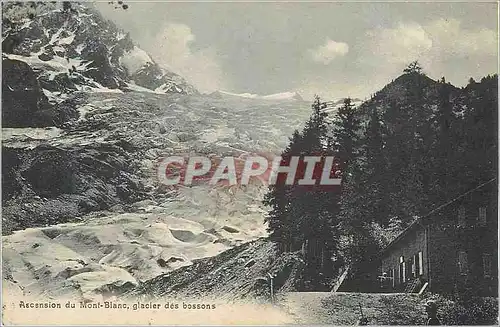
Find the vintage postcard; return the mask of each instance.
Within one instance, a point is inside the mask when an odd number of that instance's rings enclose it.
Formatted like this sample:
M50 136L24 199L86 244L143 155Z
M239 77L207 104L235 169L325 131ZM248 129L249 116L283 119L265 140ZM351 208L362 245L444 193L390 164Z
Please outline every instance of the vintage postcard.
M220 1L122 1L2 1L2 184L2 325L498 325L498 2Z

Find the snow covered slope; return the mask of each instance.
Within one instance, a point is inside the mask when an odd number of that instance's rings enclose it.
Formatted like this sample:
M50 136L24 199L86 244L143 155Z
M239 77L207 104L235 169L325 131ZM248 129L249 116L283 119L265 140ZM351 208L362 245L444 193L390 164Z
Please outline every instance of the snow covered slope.
M106 20L95 10L84 4L73 3L70 10L63 10L60 4L46 3L37 7L38 12L31 18L15 16L15 12L19 10L19 5L4 4L2 30L3 52L7 58L28 63L37 73L41 86L52 102L65 100L67 94L83 89L87 91L96 90L115 89L128 90L129 82L159 93L167 93L171 92L189 94L197 93L196 89L178 75L162 68L143 50L134 44L128 33L124 33L111 22Z
M247 98L256 99L285 101L290 100L303 101L303 98L296 92L285 92L273 94L265 95L261 95L249 93L233 93L225 91L216 91L210 94L215 97L229 96Z
M311 113L310 103L297 101L275 101L234 97L216 98L205 95L159 94L148 92L112 93L108 92L79 93L72 100L81 117L66 128L21 128L4 129L2 134L5 157L3 224L4 231L11 226L15 234L3 237L4 278L25 294L58 296L65 295L90 299L107 293L115 288L132 287L142 281L192 263L195 259L212 256L232 247L266 235L264 220L266 210L260 202L267 189L259 184L231 188L202 185L172 189L161 188L155 176L155 165L161 156L172 154L203 154L239 156L246 153L268 153L279 154L286 145L294 129L300 129ZM62 181L57 186L51 179ZM64 180L50 176L65 176ZM44 175L34 174L43 170Z
M7 284L24 294L56 297L66 295L82 298L105 296L116 288L133 287L142 281L190 264L197 258L209 257L240 244L266 235L264 220L266 211L260 202L267 188L257 184L233 188L202 185L170 189L158 184L155 168L161 156L200 154L236 157L253 153L278 154L285 148L294 130L301 129L311 112L310 104L293 92L267 96L244 97L225 94L201 95L181 77L159 66L125 34L90 8L73 2L69 11L47 3L30 19L16 19L4 4L3 30L4 62L9 64L8 78L2 81L3 105L10 104L8 116L3 115L2 145L2 232L11 234L3 237L3 276ZM42 111L43 124L27 120ZM15 124L5 125L6 118L16 119ZM6 94L13 101L4 103Z

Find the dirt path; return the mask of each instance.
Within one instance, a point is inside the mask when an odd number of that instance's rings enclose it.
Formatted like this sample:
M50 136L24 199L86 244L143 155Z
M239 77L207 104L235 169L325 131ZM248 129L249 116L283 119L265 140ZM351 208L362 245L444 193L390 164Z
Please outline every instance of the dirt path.
M322 324L345 325L354 325L360 317L360 312L359 305L361 305L364 316L368 317L370 325L423 325L425 321L425 311L422 303L422 299L415 295L405 294L383 294L361 293L336 293L314 292L293 292L284 295L281 302L287 312L300 324Z

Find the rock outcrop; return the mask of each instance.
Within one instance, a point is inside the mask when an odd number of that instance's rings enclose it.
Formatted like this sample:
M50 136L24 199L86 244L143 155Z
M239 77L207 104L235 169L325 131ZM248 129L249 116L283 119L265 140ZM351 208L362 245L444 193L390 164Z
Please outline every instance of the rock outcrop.
M3 127L55 126L63 120L72 118L57 114L57 108L38 116L32 113L45 110L69 98L71 93L92 91L115 92L129 91L138 86L147 91L160 94L174 93L183 94L198 94L197 90L182 77L161 67L144 51L135 45L129 35L104 18L92 7L77 3L71 4L71 10L59 9L60 4L43 3L35 5L37 12L27 15L19 15L23 8L33 5L28 3L8 3L3 6L2 37L3 59Z
M5 58L2 61L2 116L3 126L8 127L32 126L48 124L49 122L38 121L37 113L49 107L48 99L44 94L33 69L26 63L22 61Z

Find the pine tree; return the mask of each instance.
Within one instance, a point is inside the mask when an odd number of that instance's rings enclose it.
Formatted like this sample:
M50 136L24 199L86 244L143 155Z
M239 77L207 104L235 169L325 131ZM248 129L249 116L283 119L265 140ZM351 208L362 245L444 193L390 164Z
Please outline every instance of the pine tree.
M266 195L263 203L271 207L272 209L267 219L272 239L279 242L281 238L284 238L288 244L284 248L288 249L290 248L295 249L314 233L315 231L310 228L311 224L311 220L316 220L318 216L317 209L314 208L314 202L309 201L311 196L315 191L314 189L305 191L306 188L295 185L285 185L286 176L280 174L276 183L270 187L269 191ZM325 106L317 96L312 106L313 112L306 124L302 133L295 131L287 148L281 155L283 165L288 165L290 161L291 156L298 156L303 157L307 155L318 155L322 153L326 139L326 125L325 121L326 115L323 110ZM304 169L302 159L298 168L298 176Z
M350 98L346 98L342 107L338 109L334 117L332 126L333 130L333 147L331 150L338 158L342 175L342 189L341 202L346 203L345 196L347 190L351 190L351 196L357 191L357 180L360 176L360 165L358 156L359 136L361 126L354 107ZM349 208L344 207L343 210L350 209L350 205ZM352 217L352 215L348 214L346 215ZM349 201L353 200L354 198L349 199Z
M464 151L462 160L466 162L461 173L462 178L467 181L468 187L478 183L478 181L485 181L497 176L498 157L497 159L498 144L498 75L483 77L480 82L467 85L464 91L466 95L465 102L466 109L464 115Z
M320 184L303 186L299 185L285 185L284 180L279 177L277 183L269 188L263 203L271 207L267 221L272 240L281 244L281 248L285 251L293 251L301 248L305 249L306 275L318 284L318 277L333 273L331 258L337 251L337 224L335 220L338 209L338 195L330 190L325 190ZM283 163L288 166L290 156L317 156L323 157L329 154L327 134L328 130L326 120L327 115L324 111L326 106L317 96L312 106L312 114L301 133L297 131L293 134L289 145L282 155ZM300 160L297 179L303 178L304 170L304 161ZM314 169L313 179L319 179L322 169ZM316 168L322 166L317 164Z
M343 177L344 181L348 176L349 168L353 168L353 166L350 167L350 162L354 160L359 145L359 141L360 119L357 117L354 106L350 98L346 98L342 107L338 109L334 117L333 128L333 136L335 143L335 151L340 162Z
M430 160L433 164L429 169L428 173L433 178L433 187L431 197L437 202L443 202L450 198L453 183L456 179L455 175L457 166L453 161L457 159L456 152L458 148L457 140L452 130L454 121L453 108L451 100L451 93L450 86L443 77L440 81L438 87L437 112L435 119L435 141Z
M364 147L364 154L365 160L362 181L363 179L364 191L368 199L366 198L368 210L374 214L374 221L385 226L389 223L390 214L389 210L390 204L389 194L391 185L389 183L389 173L387 170L387 164L386 151L383 138L383 130L377 109L373 108L363 139Z
M375 163L382 165L382 155L383 141L381 135L381 127L377 112L373 111L364 139L361 138L362 132L360 120L356 111L350 99L346 99L343 106L339 109L334 118L333 129L335 151L340 158L342 169L342 191L339 203L339 212L336 219L340 224L340 229L344 242L339 246L339 250L343 257L343 260L351 266L351 278L357 278L362 274L367 272L367 267L362 264L374 258L379 249L378 244L372 233L371 222L375 219L373 209L377 206L379 194L373 194L371 187L374 181L369 179L376 174L375 167L379 168ZM366 142L370 144L362 149L361 142Z
M409 223L428 206L430 189L432 185L428 170L432 166L431 153L432 147L435 140L430 117L432 117L432 104L430 100L431 90L428 89L430 79L422 73L419 64L415 63L405 70L406 73L400 79L404 88L400 98L389 100L383 119L386 125L386 156L389 160L387 167L391 173L388 177L392 186L390 194L391 202L390 212L392 216ZM412 73L408 73L410 69Z
M423 74L423 70L418 61L414 61L412 62L402 71L406 74Z
M275 242L279 243L284 251L293 251L295 243L293 239L293 230L294 224L292 220L293 215L291 211L291 192L292 186L277 182L269 187L269 192L265 195L263 203L271 208L266 220L270 234L270 239ZM302 136L296 129L290 139L290 143L280 156L283 158L288 158L290 156L300 152L302 145Z

